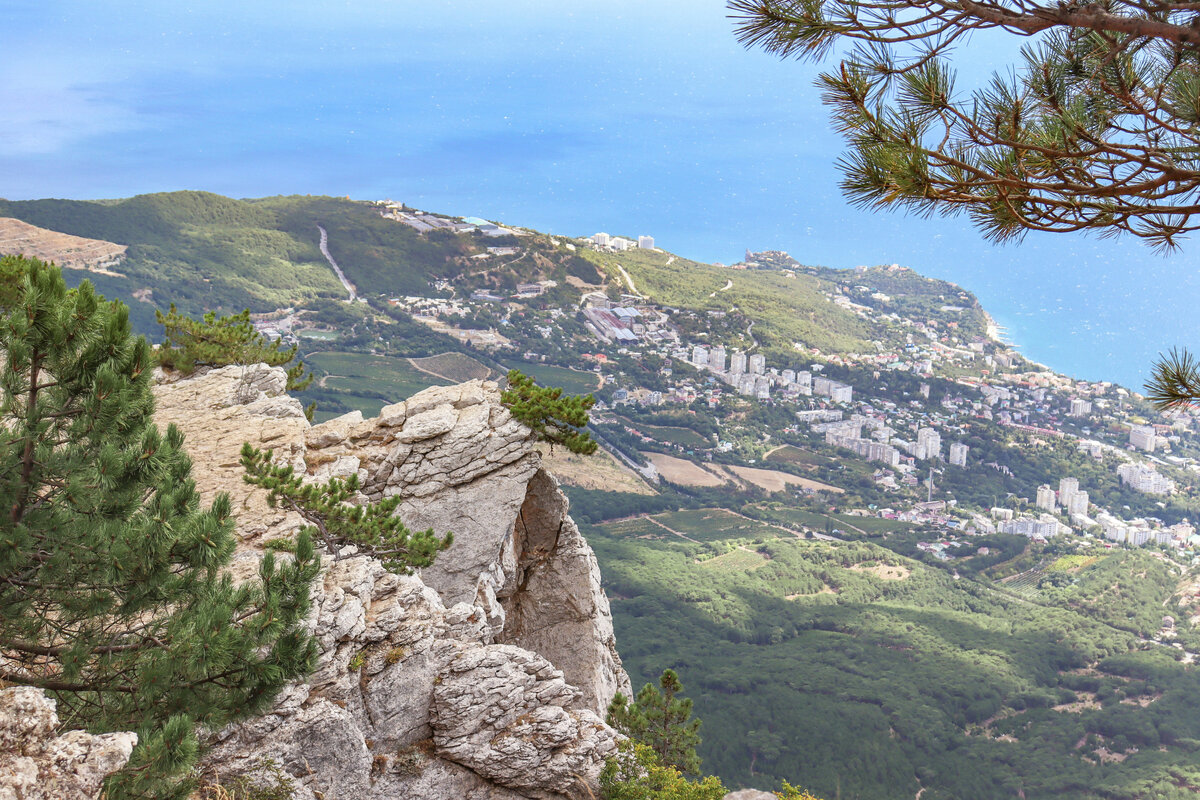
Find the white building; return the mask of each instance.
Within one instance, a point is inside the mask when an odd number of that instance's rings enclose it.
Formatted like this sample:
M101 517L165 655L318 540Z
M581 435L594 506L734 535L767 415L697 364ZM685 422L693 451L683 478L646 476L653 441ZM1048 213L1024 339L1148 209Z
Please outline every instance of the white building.
M765 357L761 354L756 353L749 356L748 363L748 371L759 376L765 372Z
M956 442L950 445L949 450L949 463L956 466L965 467L969 446Z
M718 345L710 350L708 357L708 364L711 370L718 372L724 372L726 368L726 351L723 345Z
M639 235L637 245L639 249L655 249L655 241L652 236L644 235Z
M1070 496L1068 500L1063 504L1073 521L1076 516L1086 515L1089 507L1089 496L1087 491L1074 491Z
M1037 507L1046 511L1053 513L1057 510L1055 494L1053 489L1047 484L1043 484L1037 488L1036 503Z
M1150 452L1154 451L1157 443L1157 439L1155 431L1153 427L1148 425L1136 425L1131 427L1129 438L1129 444L1137 448Z
M736 351L731 354L728 370L731 375L738 375L746 372L747 364L747 356L744 352Z
M609 246L611 239L610 235L606 233L601 232L591 236L591 240L597 247L605 247Z
M1058 502L1065 507L1069 507L1070 501L1073 495L1079 491L1079 484L1077 479L1068 477L1060 478L1058 493Z
M1048 539L1057 535L1059 531L1059 525L1058 521L1023 519L1003 521L998 527L1001 533L1022 535L1031 538L1039 538Z
M848 403L852 401L852 387L822 376L818 376L812 379L812 392L816 395L829 397L832 401Z
M702 345L695 345L692 350L691 360L693 365L699 368L704 368L708 363L708 349Z
M1070 412L1070 416L1077 417L1084 417L1092 414L1092 402L1079 398L1073 398L1071 401Z
M1170 494L1174 489L1173 481L1157 473L1154 468L1148 465L1132 463L1125 463L1118 466L1117 473L1122 482L1141 492L1152 494Z
M631 249L635 244L632 240L621 237L614 237L610 240L609 245L613 250L624 251Z
M923 453L925 459L941 459L941 441L940 436L935 429L928 427L918 429L917 443L919 448Z

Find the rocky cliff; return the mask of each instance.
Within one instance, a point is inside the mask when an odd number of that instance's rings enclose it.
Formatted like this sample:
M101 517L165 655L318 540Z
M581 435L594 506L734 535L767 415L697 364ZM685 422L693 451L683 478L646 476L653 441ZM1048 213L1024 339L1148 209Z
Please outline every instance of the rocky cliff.
M455 533L454 545L419 575L397 576L350 548L324 562L309 623L322 653L316 673L284 691L268 714L216 734L204 767L211 776L269 776L272 766L293 776L298 800L425 798L429 800L549 800L589 796L604 758L615 749L615 734L601 719L615 691L629 692L629 681L621 667L595 557L568 514L567 500L541 462L526 429L511 419L494 384L480 381L426 390L366 421L357 413L310 427L297 401L285 395L283 371L262 366L222 368L188 380L163 380L156 389L159 425L175 422L184 431L202 493L230 492L238 515L241 543L234 570L251 576L264 543L295 536L300 519L267 506L261 492L243 483L237 454L244 441L274 450L276 458L317 479L357 473L365 501L400 494L400 514L409 527Z

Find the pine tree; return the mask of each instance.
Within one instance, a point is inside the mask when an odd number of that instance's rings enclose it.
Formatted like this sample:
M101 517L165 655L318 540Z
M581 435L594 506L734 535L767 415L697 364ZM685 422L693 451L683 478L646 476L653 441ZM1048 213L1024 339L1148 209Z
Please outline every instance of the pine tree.
M0 679L43 688L55 697L64 725L94 731L135 730L140 740L127 767L107 781L107 798L183 798L191 787L187 775L198 754L197 726L214 729L263 709L287 681L308 671L315 662L315 644L300 626L319 564L309 536L299 538L293 557L280 564L269 554L260 562L259 579L236 586L222 571L236 547L229 498L219 494L208 509L201 507L181 433L173 425L163 435L152 422L152 352L144 339L131 334L126 306L97 297L89 282L68 291L58 269L32 261L16 306L0 319L0 497Z
M200 322L180 314L173 303L166 315L156 310L156 319L164 328L164 342L158 350L159 363L166 368L190 374L200 367L263 363L273 366L284 366L297 358L298 346L284 349L280 340L270 341L253 327L248 309L238 314L218 318L214 312L208 312ZM311 372L306 376L303 361L298 361L287 371L287 390L302 391L314 380Z
M280 505L299 514L309 523L306 533L317 537L334 557L345 545L355 545L358 550L379 558L388 570L404 574L433 563L437 553L449 547L454 539L451 532L438 539L432 528L417 532L410 531L394 513L401 499L398 495L367 505L351 504L358 491L357 475L345 479L333 478L324 484L304 483L291 466L274 464L272 451L261 451L246 443L241 454L241 462L246 472L244 480L269 491L268 500L272 507Z
M633 703L618 692L608 707L607 721L612 727L634 740L650 747L657 755L663 764L677 768L687 774L700 774L700 760L695 750L700 742L699 734L700 720L691 719L693 700L676 697L684 688L673 670L667 669L661 675L658 688L649 682L641 689Z
M502 393L501 400L510 410L514 418L526 425L539 440L562 445L572 452L587 455L595 452L597 444L585 429L588 423L588 412L596 401L592 395L564 395L564 389L538 386L532 378L515 369L508 372L508 386Z
M646 745L633 740L625 740L619 744L617 754L607 759L600 776L601 797L605 800L722 800L728 792L719 779L711 775L695 781L688 781L675 767L664 765L655 751ZM795 798L795 800L808 800L808 798Z

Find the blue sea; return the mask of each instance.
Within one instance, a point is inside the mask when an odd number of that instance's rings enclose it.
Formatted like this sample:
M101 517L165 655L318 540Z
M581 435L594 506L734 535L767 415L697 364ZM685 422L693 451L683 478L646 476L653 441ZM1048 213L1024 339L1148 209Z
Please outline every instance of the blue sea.
M1156 354L1177 345L1197 345L1194 311L1200 303L1193 244L1166 258L1136 242L1034 234L1019 245L989 246L964 218L923 219L855 210L841 197L835 161L842 149L812 83L820 67L744 50L720 0L597 0L415 3L408 0L197 2L192 3L8 0L0 42L0 197L108 198L187 188L245 197L293 193L393 199L431 210L490 218L562 234L651 234L662 247L702 261L735 262L749 249L785 249L802 262L837 267L899 263L972 290L1026 355L1071 375L1140 387ZM960 52L964 86L1007 64L1012 44L988 39Z

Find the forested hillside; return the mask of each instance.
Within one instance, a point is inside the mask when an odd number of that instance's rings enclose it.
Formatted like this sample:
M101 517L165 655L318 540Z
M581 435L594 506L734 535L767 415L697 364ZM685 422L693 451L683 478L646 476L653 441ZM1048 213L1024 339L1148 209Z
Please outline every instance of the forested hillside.
M799 781L820 797L868 800L937 800L1008 798L1191 798L1200 786L1200 675L1177 662L1178 651L1142 642L1175 589L1176 576L1145 553L1120 553L1086 565L1077 584L1022 594L897 555L874 544L805 540L775 527L710 508L584 526L601 562L625 663L638 686L668 666L681 674L702 720L704 768L732 784L775 789L781 780Z

